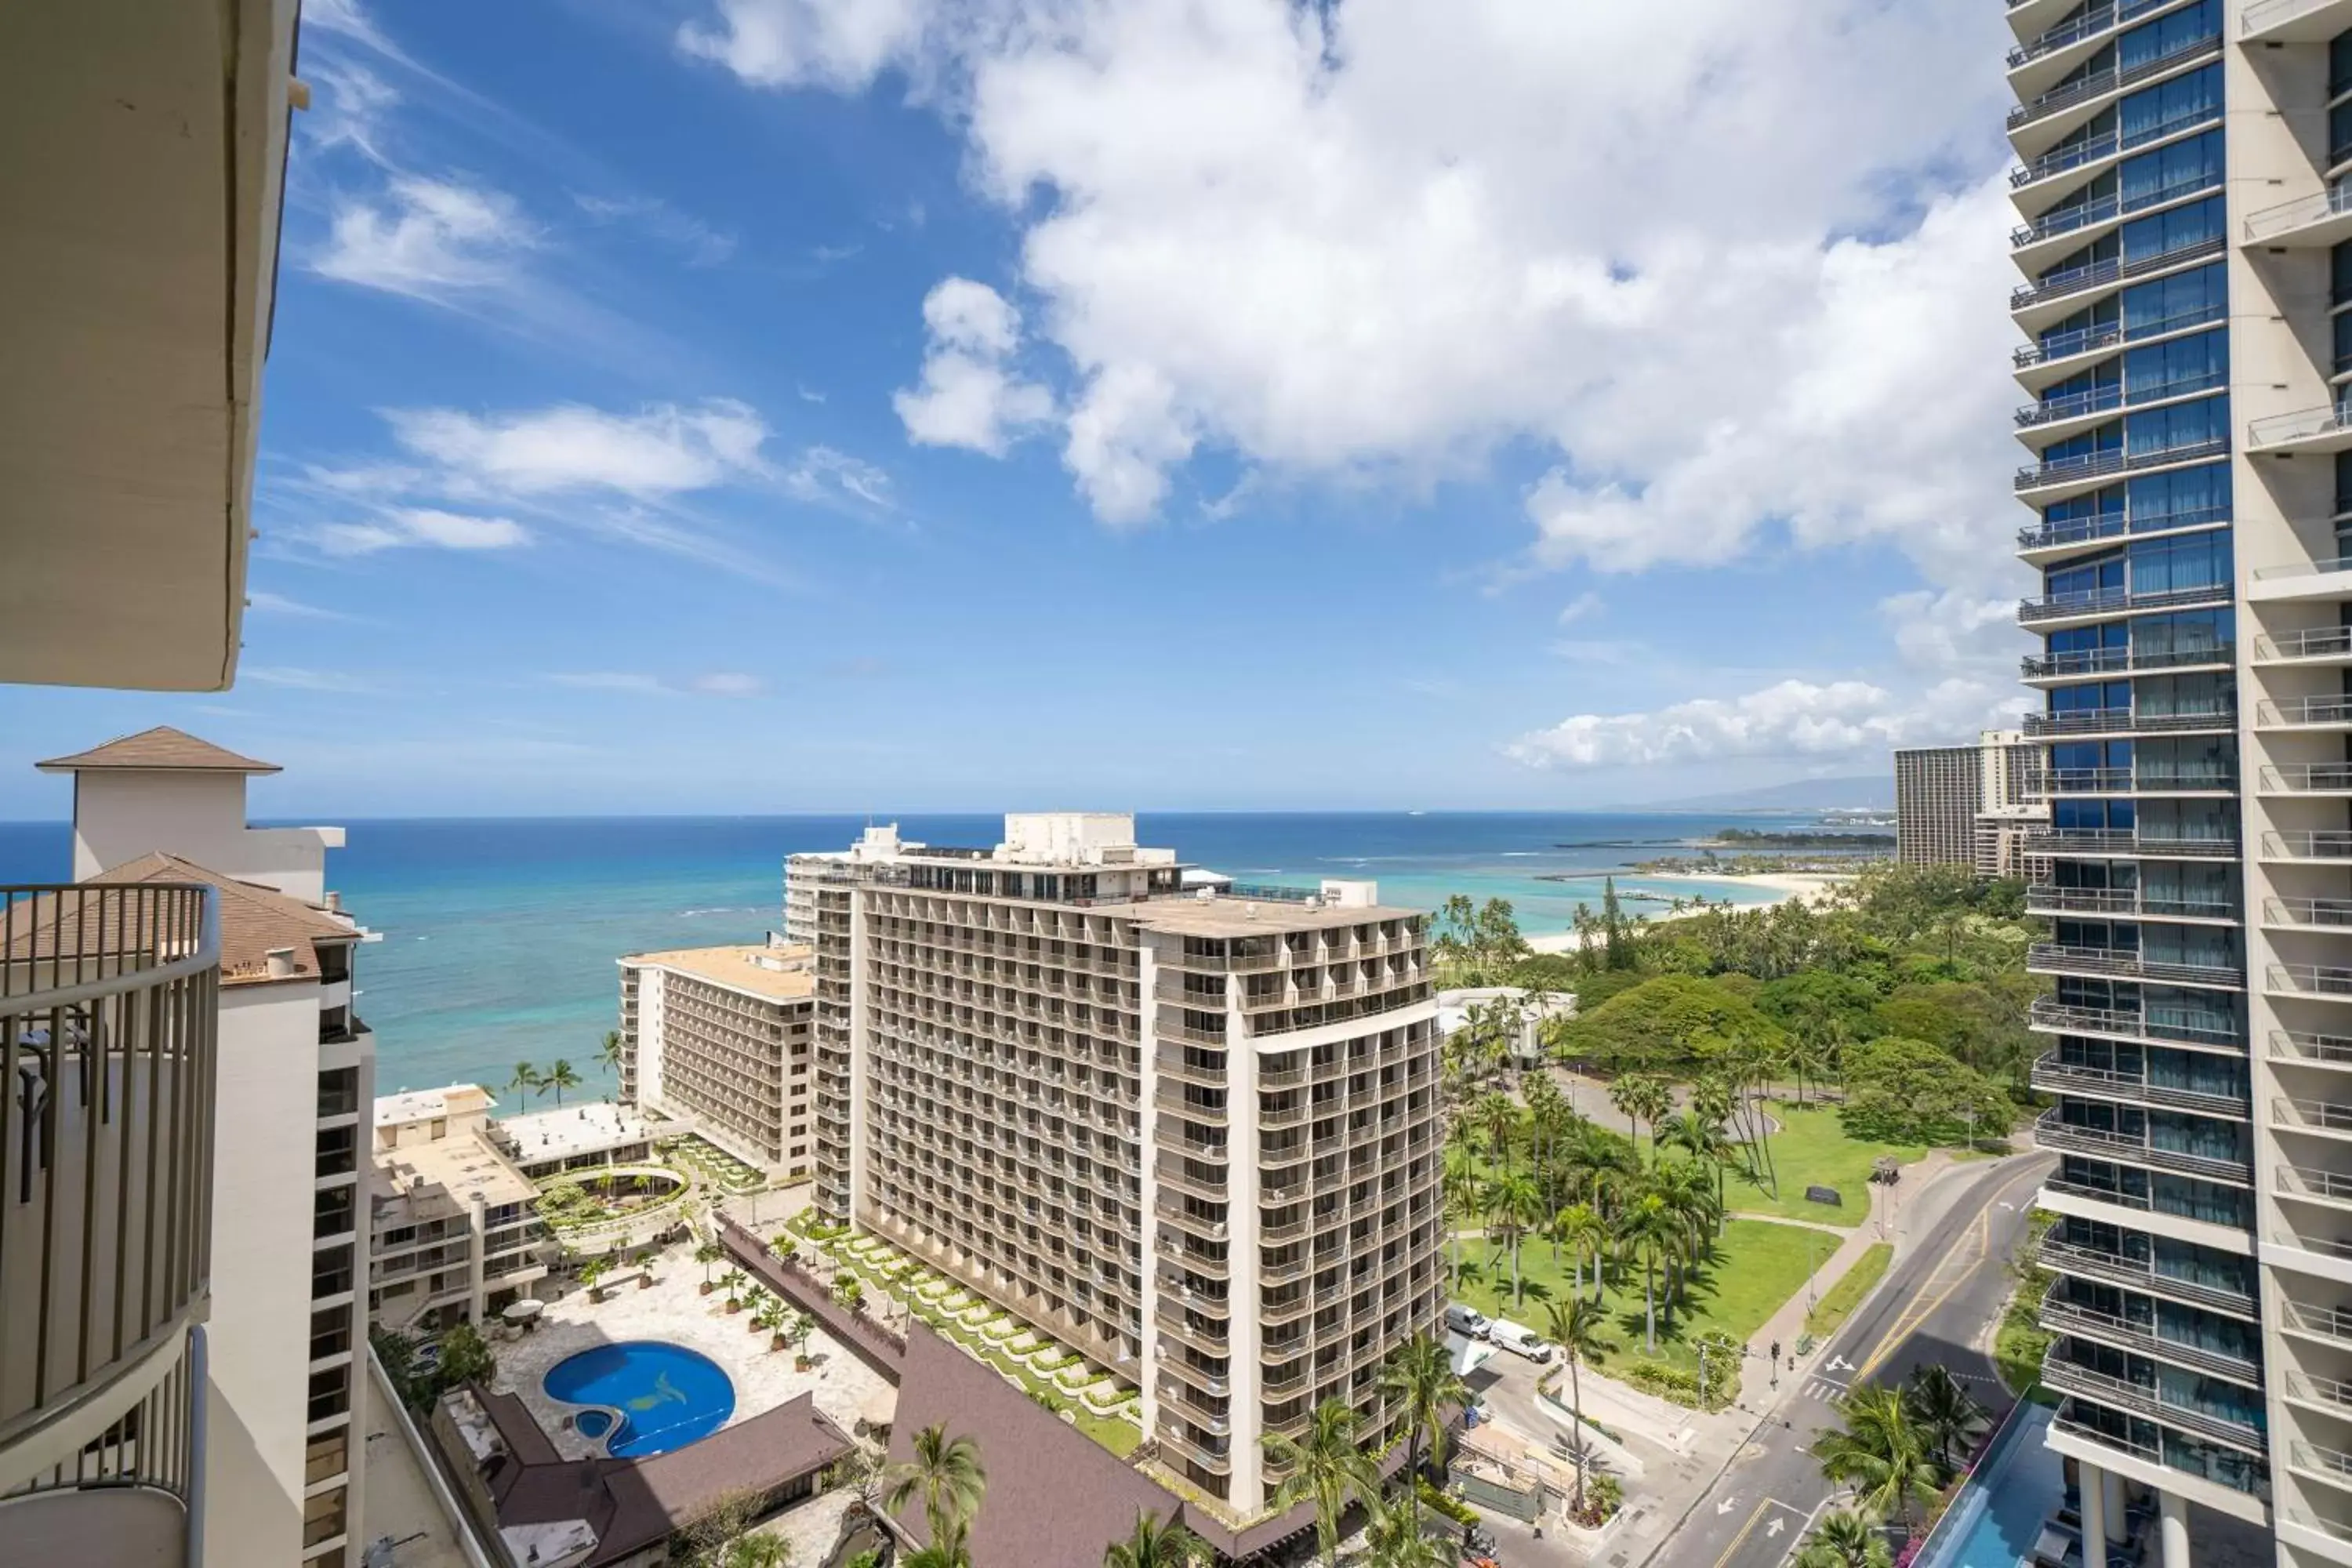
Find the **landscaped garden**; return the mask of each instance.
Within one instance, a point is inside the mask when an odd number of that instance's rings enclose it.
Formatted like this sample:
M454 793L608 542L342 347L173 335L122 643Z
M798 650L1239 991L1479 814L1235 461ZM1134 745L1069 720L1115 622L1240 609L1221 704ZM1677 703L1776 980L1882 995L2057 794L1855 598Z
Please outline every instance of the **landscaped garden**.
M699 1135L689 1133L659 1145L663 1156L692 1170L709 1184L731 1194L743 1195L762 1189L766 1184L765 1173Z
M634 1166L591 1173L575 1173L549 1179L541 1186L536 1206L538 1216L560 1237L642 1220L679 1205L691 1190L692 1183L681 1173L656 1167Z

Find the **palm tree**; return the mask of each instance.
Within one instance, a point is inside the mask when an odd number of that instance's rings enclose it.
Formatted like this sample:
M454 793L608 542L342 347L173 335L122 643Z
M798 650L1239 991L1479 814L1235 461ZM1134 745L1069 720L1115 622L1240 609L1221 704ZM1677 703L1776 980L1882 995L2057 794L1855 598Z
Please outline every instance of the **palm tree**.
M1477 1121L1488 1135L1488 1152L1501 1173L1509 1173L1512 1138L1518 1126L1520 1115L1518 1105L1508 1094L1497 1090L1487 1094L1479 1100L1476 1109Z
M1908 1415L1899 1389L1867 1384L1851 1391L1839 1404L1846 1426L1818 1436L1812 1447L1825 1479L1853 1487L1861 1506L1880 1518L1900 1517L1907 1521L1914 1503L1934 1498L1938 1489L1938 1472L1917 1427Z
M552 1089L558 1107L562 1104L563 1089L579 1088L583 1080L567 1058L558 1058L548 1070L541 1081L541 1088Z
M945 1537L915 1551L899 1561L903 1568L972 1568L966 1530L959 1524Z
M1380 1368L1375 1384L1384 1398L1403 1404L1409 1424L1407 1477L1417 1478L1421 1473L1420 1450L1425 1434L1433 1463L1442 1468L1444 1461L1445 1407L1467 1405L1471 1396L1467 1386L1456 1373L1443 1342L1423 1334L1395 1347Z
M600 1300L599 1282L609 1273L613 1266L613 1258L607 1254L601 1254L586 1259L579 1268L579 1276L583 1286L588 1289L592 1300Z
M1687 1110L1666 1120L1654 1134L1658 1142L1684 1152L1698 1167L1713 1167L1716 1197L1719 1206L1723 1198L1723 1166L1729 1155L1729 1145L1717 1122L1709 1121L1696 1111Z
M1102 1568L1192 1568L1205 1554L1206 1544L1178 1521L1162 1521L1158 1514L1139 1509L1132 1535L1126 1541L1107 1546Z
M723 1568L789 1568L791 1553L788 1542L781 1536L765 1533L748 1533L736 1538L728 1544L720 1560Z
M1569 1367L1571 1378L1571 1412L1576 1424L1577 1473L1574 1507L1580 1514L1585 1505L1585 1464L1580 1457L1587 1446L1580 1408L1580 1365L1615 1347L1603 1334L1605 1314L1596 1303L1578 1297L1565 1303L1555 1300L1546 1303L1548 1326Z
M753 1282L745 1292L742 1304L751 1327L755 1331L760 1325L760 1320L775 1299L761 1285Z
M1523 1173L1505 1176L1491 1184L1487 1195L1495 1227L1502 1232L1509 1251L1515 1307L1523 1302L1523 1280L1520 1268L1521 1244L1526 1231L1542 1221L1544 1215L1541 1194L1532 1179Z
M540 1072L534 1064L527 1061L520 1061L515 1064L512 1076L505 1087L521 1096L522 1102L527 1104L530 1094L541 1088L541 1080Z
M1312 1500L1316 1510L1318 1544L1326 1568L1336 1568L1340 1523L1350 1497L1375 1498L1379 1489L1372 1462L1356 1442L1357 1414L1351 1407L1334 1398L1314 1407L1306 1433L1297 1440L1277 1434L1264 1438L1265 1456L1270 1467L1288 1471L1276 1490L1270 1510L1278 1514L1305 1500Z
M1645 1259L1645 1352L1654 1356L1656 1349L1657 1273L1659 1262L1672 1257L1685 1234L1684 1222L1658 1191L1645 1190L1626 1205L1617 1223L1616 1233L1620 1244Z
M623 1037L618 1031L608 1031L604 1037L599 1050L599 1060L604 1067L616 1073L620 1069L625 1055Z
M782 1348L786 1342L785 1329L794 1315L788 1304L779 1298L761 1293L765 1298L752 1319L754 1328L770 1335L770 1352Z
M1367 1531L1364 1568L1454 1568L1456 1554L1451 1543L1423 1530L1416 1495L1411 1507L1373 1502Z
M1572 1258L1572 1294L1582 1294L1584 1259L1589 1251L1593 1260L1594 1300L1599 1300L1601 1279L1601 1253L1608 1239L1607 1226L1593 1205L1580 1202L1560 1209L1555 1216L1551 1226L1555 1242L1570 1248Z
M1835 1510L1822 1517L1796 1559L1797 1568L1892 1568L1892 1555L1884 1534L1864 1516L1850 1510Z
M1947 1367L1935 1363L1917 1366L1904 1394L1905 1409L1924 1437L1935 1445L1937 1458L1948 1474L1954 1468L1954 1450L1964 1450L1990 1425L1987 1414Z
M725 1292L728 1310L732 1312L740 1308L743 1288L749 1283L749 1277L740 1268L732 1268L719 1277L719 1283Z
M962 1552L964 1537L983 1500L987 1481L977 1442L968 1435L949 1438L942 1426L934 1424L914 1433L909 1459L891 1466L886 1476L883 1500L887 1513L897 1515L910 1499L919 1498L933 1550Z
M711 1267L726 1258L727 1255L724 1247L715 1239L706 1239L697 1246L693 1254L694 1261L705 1267L706 1276L702 1294L709 1294L712 1282Z

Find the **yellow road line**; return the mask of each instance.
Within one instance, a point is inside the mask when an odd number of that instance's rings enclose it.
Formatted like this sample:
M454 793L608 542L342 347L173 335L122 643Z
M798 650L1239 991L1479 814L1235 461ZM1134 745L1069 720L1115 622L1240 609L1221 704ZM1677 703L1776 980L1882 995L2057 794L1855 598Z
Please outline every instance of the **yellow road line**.
M1714 1568L1724 1568L1738 1551L1768 1510L1775 1506L1773 1500L1768 1498L1759 1503L1714 1564Z
M1928 1317L1932 1316L1990 1255L1990 1216L1993 1205L2032 1171L2024 1169L2000 1184L1979 1213L1972 1254L1957 1254L1939 1264L1919 1289L1889 1333L1854 1372L1851 1382L1860 1384L1883 1364ZM1936 1289L1945 1271L1957 1258L1962 1263L1958 1273L1928 1301L1927 1293Z

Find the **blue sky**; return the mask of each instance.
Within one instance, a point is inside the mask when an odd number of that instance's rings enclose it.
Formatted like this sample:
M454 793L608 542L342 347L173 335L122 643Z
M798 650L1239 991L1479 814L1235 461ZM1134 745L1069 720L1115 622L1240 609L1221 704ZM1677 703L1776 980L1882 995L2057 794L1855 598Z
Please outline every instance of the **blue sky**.
M268 808L364 815L1024 807L1580 806L1882 768L1889 743L1948 738L2016 708L2008 465L1998 21L1979 0L1767 6L1704 0L1635 29L1633 8L1355 0L1316 12L1267 1L517 0L493 6L310 0L262 435L247 647L236 689L214 697L0 689L0 816L59 816L64 791L26 763L163 721L288 764Z

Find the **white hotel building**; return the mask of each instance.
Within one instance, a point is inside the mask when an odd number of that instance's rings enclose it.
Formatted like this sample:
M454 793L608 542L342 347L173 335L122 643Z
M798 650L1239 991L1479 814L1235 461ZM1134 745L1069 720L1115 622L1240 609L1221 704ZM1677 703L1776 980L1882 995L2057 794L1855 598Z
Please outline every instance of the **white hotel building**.
M1008 815L1002 844L968 849L922 846L875 827L844 853L792 856L785 882L788 935L815 949L815 1201L823 1211L878 1233L1032 1324L1135 1381L1159 1463L1243 1518L1260 1512L1275 1487L1261 1439L1300 1431L1315 1405L1338 1397L1364 1413L1368 1440L1401 1429L1372 1385L1381 1361L1402 1340L1436 1330L1444 1305L1436 1003L1427 974L1423 914L1378 905L1371 883L1326 882L1318 895L1266 889L1188 892L1172 851L1139 847L1126 815Z

